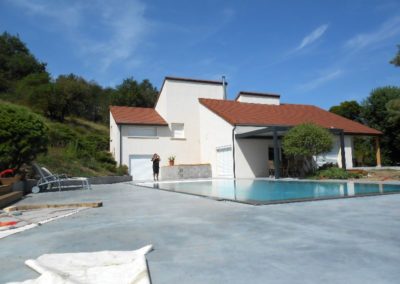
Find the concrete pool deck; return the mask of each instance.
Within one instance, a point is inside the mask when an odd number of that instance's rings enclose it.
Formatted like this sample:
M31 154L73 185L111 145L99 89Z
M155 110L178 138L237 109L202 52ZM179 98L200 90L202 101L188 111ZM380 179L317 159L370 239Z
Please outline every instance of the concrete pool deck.
M23 264L26 259L35 258L44 253L83 252L106 250L133 250L152 243L155 250L146 255L153 284L162 283L398 283L400 276L400 194L275 205L255 206L230 202L221 202L200 197L139 187L129 184L95 185L91 191L51 192L28 196L18 204L60 203L103 201L103 207L86 210L76 214L0 240L0 283L37 277L37 274Z

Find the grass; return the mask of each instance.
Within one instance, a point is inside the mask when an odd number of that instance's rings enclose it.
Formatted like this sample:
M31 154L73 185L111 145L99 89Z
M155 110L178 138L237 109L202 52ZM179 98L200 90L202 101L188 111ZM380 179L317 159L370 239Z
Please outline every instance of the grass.
M37 163L48 168L55 173L63 173L72 176L95 176L118 175L126 174L127 170L126 166L120 167L116 167L116 163L108 151L109 143L109 131L106 125L96 123L77 118L66 118L63 123L53 121L44 119L49 129L49 144L47 153L39 156L37 159Z

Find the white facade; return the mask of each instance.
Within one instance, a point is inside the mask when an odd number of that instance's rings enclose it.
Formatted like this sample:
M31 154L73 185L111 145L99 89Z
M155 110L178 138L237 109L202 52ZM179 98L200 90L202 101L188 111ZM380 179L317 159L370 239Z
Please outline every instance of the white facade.
M269 165L268 149L274 146L271 138L252 138L242 139L234 137L238 129L199 102L199 98L205 98L222 100L224 95L224 88L222 83L197 80L166 78L154 110L169 124L164 126L148 125L117 124L113 116L110 116L110 150L117 163L127 165L134 179L149 179L151 168L150 157L157 152L161 158L160 166L168 166L168 157L175 156L175 164L211 164L213 177L247 178L262 177L268 176ZM341 166L340 136L334 136L334 148L328 153L318 157L318 162L333 162ZM279 97L240 95L237 101L279 105ZM346 168L352 168L352 136L345 136ZM252 127L250 125L247 130L251 131ZM242 131L248 127L241 127Z
M237 101L241 102L252 103L267 104L272 105L279 105L280 103L280 98L279 96L263 95L257 95L239 94L239 96L237 99Z

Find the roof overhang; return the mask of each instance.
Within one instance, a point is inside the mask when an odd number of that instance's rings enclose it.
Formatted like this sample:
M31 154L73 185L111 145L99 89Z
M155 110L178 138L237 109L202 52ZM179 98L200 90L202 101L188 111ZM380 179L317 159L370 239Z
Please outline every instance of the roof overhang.
M295 126L279 125L260 126L244 125L236 125L235 130L235 137L239 139L248 138L269 138L273 136L275 131L278 136L284 136L288 130ZM370 136L375 136L379 135L370 134L354 133L346 133L343 129L335 128L328 128L327 130L331 132L332 134L339 135L343 134L347 135Z

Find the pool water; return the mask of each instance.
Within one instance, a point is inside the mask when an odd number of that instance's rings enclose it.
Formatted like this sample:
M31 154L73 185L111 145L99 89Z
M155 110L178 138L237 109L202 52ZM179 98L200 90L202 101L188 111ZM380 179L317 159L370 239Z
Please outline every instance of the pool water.
M210 197L217 199L228 200L256 204L262 204L291 202L323 199L352 197L370 195L376 195L392 193L400 193L400 184L367 183L347 182L290 181L260 180L210 180L208 181L146 183L140 185L166 190Z

